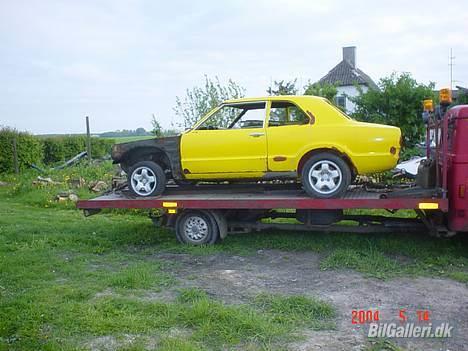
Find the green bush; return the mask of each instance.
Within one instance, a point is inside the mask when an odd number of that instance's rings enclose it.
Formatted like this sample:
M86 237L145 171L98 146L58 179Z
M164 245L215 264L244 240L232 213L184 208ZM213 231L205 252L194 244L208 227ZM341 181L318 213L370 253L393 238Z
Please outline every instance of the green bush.
M19 165L20 171L29 168L31 164L44 164L48 165L65 161L86 150L86 136L65 136L41 138L33 135L27 132L20 132L12 128L6 127L0 127L0 173L14 173L13 146L13 140L16 138ZM91 138L92 158L100 158L108 155L115 140L107 138Z
M43 159L43 146L40 140L27 132L20 132L14 129L7 127L2 127L0 130L0 173L10 173L14 172L13 147L13 140L16 136L19 168L22 169L29 168L29 165L33 163L41 163Z
M370 89L351 99L355 103L356 107L355 111L352 116L358 120L367 122L387 124L399 127L402 132L405 147L413 147L425 138L425 126L421 117L422 107L422 100L430 98L434 98L434 82L427 85L418 82L412 77L410 73L394 73L387 77L381 79L378 84L380 89Z
M86 136L61 136L59 137L50 137L43 139L44 149L44 163L48 164L66 161L79 153L86 150ZM114 139L92 138L91 143L92 156L97 158L102 157L110 153L111 148L114 143Z

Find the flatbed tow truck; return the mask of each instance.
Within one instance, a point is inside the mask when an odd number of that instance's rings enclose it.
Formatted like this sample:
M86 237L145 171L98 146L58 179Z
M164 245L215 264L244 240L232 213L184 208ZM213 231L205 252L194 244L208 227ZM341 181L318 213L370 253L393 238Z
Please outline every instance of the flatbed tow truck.
M426 159L418 171L417 186L399 190L378 189L355 185L350 187L342 198L320 199L308 197L298 184L277 184L273 183L198 185L191 188L172 186L161 196L140 198L133 197L125 190L112 192L90 200L79 201L77 205L87 216L97 213L102 209L160 209L160 215L152 218L155 224L174 229L179 242L196 245L203 244L213 244L229 234L271 229L337 232L406 232L423 231L435 236L450 236L468 231L468 105L460 105L448 109L449 99L441 99L441 105L434 110L431 102L426 102L424 116L427 126L426 149ZM411 218L377 215L345 215L343 209L384 209L392 213L403 209L415 211L416 216ZM277 218L295 218L297 223L278 223Z

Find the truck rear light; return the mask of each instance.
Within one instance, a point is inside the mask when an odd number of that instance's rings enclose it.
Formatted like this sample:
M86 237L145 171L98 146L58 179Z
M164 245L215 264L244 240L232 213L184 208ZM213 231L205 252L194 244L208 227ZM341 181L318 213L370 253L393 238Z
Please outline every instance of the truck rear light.
M465 194L466 188L464 184L460 184L462 185L459 185L458 194L459 198L465 198Z

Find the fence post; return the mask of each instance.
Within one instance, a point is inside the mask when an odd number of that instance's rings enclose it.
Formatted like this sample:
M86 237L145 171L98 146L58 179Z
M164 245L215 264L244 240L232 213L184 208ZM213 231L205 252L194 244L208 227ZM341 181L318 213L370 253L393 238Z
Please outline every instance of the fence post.
M87 115L86 118L86 127L87 137L86 141L87 155L88 160L91 160L92 156L91 151L91 142L89 121L89 117Z
M13 138L13 155L14 165L15 173L18 174L19 174L19 165L18 161L17 144L17 140L15 135Z

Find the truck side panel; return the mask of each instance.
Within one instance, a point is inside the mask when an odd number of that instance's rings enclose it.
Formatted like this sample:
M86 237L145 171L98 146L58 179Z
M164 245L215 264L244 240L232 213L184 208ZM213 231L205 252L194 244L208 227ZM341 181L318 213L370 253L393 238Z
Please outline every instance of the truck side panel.
M449 226L450 230L464 232L468 232L468 105L453 107L449 112L449 127L448 131L449 135L448 150L448 177L449 209Z

